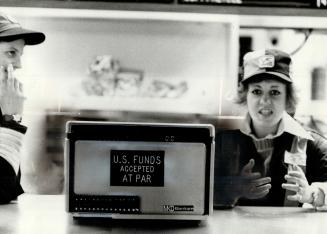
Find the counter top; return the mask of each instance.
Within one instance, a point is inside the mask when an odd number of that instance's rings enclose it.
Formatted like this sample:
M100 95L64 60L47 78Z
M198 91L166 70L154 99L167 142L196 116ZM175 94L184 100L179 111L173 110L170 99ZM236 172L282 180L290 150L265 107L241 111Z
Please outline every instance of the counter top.
M36 195L24 194L18 198L18 200L6 205L0 205L0 233L13 234L60 234L77 233L81 234L88 233L96 234L109 233L185 233L199 233L203 234L207 233L232 234L244 233L253 234L291 234L326 233L327 227L327 212L323 211L316 211L311 208L262 207L235 207L234 209L222 210L215 210L212 216L206 221L199 223L190 222L154 221L129 220L121 221L112 221L109 219L97 219L77 220L65 211L65 199L64 195Z

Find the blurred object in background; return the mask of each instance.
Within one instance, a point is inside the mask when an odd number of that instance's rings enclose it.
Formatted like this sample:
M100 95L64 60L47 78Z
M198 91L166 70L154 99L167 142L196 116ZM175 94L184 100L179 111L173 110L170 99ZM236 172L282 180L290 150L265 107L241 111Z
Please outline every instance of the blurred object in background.
M314 68L313 68L312 72L311 95L311 99L314 100L324 100L326 96L326 69L322 67L316 67Z
M303 115L299 116L296 116L295 119L306 129L314 131L327 138L327 124L326 119L327 119L325 115L324 116L308 115L305 116Z
M82 83L83 88L87 95L104 96L134 96L138 95L143 78L143 72L140 70L125 68L121 67L119 61L110 55L98 55L91 63L88 68L88 77Z
M26 193L39 194L59 194L63 192L64 177L63 168L63 159L62 154L57 151L63 145L63 140L56 134L49 132L58 132L58 129L62 127L57 125L52 129L48 129L48 121L53 121L44 114L34 114L30 116L28 124L31 126L27 132L28 137L25 141L22 156L22 161L21 165L22 169L22 185ZM55 138L49 142L47 138L51 135ZM55 140L58 145L53 148ZM50 149L51 153L46 152Z
M144 75L142 70L121 67L119 60L110 55L98 55L91 63L88 68L88 77L82 81L82 86L85 93L90 96L104 96L135 97L169 98L178 98L188 91L188 85L186 81L181 81L176 84L163 80L153 80L148 78L149 82L144 82Z
M143 77L143 73L144 72L130 69L121 69L117 74L115 81L115 93L113 93L117 96L130 97L138 96L140 92L140 88L142 83Z
M239 62L238 81L239 83L242 79L242 70L243 58L246 53L251 51L253 50L252 47L253 41L252 36L249 35L239 36L239 51L240 49L239 56Z
M92 61L88 68L88 76L82 83L84 90L87 95L108 96L114 95L115 83L116 76L120 67L119 61L114 59L109 55L99 55Z
M152 82L144 94L144 96L152 97L165 98L178 98L184 94L188 89L188 87L187 82L183 81L175 85L171 83L165 81L153 80Z
M310 120L308 124L308 128L309 127L324 136L327 137L327 127L326 120L325 116L323 119L322 117L310 116Z

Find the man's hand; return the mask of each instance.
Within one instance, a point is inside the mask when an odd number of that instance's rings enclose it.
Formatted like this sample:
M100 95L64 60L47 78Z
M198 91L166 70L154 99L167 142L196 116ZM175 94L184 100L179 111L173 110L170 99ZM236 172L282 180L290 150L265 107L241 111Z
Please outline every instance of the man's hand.
M311 203L313 202L313 198L312 194L313 192L312 188L308 183L307 179L303 171L299 166L295 165L290 165L291 169L285 177L287 181L287 183L282 183L282 188L292 191L296 192L296 194L287 196L287 200L288 199L292 201L298 201L301 203Z
M23 109L23 105L25 98L23 94L23 90L22 83L21 83L15 78L13 74L13 69L14 71L12 64L10 64L6 67L2 66L0 68L0 107L3 115L13 115L22 114Z
M261 174L258 172L252 172L253 166L254 168L255 163L254 159L251 159L242 169L241 174L240 193L240 197L244 197L248 199L258 199L263 197L267 195L268 194L271 187L271 178L269 177L261 177Z

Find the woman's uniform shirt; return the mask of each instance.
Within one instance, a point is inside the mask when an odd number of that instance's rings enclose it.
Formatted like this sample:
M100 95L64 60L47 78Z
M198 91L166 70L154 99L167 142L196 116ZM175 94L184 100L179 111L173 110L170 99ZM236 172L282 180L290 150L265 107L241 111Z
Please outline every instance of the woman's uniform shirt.
M285 112L275 135L269 135L262 139L256 138L251 129L251 122L249 116L246 117L243 127L239 130L229 130L218 132L216 136L215 177L214 175L214 206L228 207L236 205L279 206L298 206L298 202L292 202L286 199L289 192L282 188L281 184L286 182L284 178L288 171L287 157L285 159L285 151L289 152L295 157L292 162L299 162L301 167L304 171L309 184L316 182L323 182L327 181L327 139L320 135L311 131L307 131L297 122ZM268 194L264 198L252 200L243 198L237 199L237 194L235 191L235 185L242 183L241 170L247 164L252 157L255 161L255 165L252 172L260 172L263 177L271 177L271 188ZM327 188L326 183L315 183L320 188L327 194Z
M23 137L27 129L25 126L19 124L15 121L11 119L8 120L5 116L2 115L0 110L0 204L8 203L24 192L20 184L21 173L20 170L20 152L22 145Z

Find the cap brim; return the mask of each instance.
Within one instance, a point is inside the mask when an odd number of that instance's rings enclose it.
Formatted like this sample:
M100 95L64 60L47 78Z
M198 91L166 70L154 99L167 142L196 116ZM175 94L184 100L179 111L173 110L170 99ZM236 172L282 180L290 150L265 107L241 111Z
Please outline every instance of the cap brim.
M251 81L250 80L258 75L263 74L269 74L275 76L277 77L275 78L281 79L289 83L292 83L293 82L291 78L288 76L282 73L269 71L263 71L261 72L260 72L253 74L250 76L246 78L245 78L241 81L242 83L247 82Z
M3 38L11 39L9 38L16 39L24 39L26 45L36 45L42 43L45 39L45 34L44 34L41 32L34 31L22 28L13 28L8 30L7 30L0 33L0 39Z

